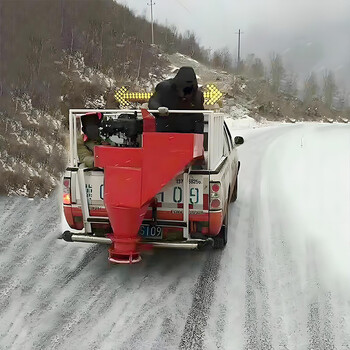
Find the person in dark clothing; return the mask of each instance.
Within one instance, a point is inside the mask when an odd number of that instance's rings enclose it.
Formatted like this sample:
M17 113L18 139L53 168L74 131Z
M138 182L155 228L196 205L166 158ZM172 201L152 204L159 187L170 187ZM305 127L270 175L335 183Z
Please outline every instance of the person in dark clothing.
M99 135L99 125L101 121L102 117L102 113L87 113L81 117L82 128L83 134L77 138L77 145L78 157L80 162L85 164L85 166L90 168L94 166L94 146L102 144L102 140Z
M170 110L203 110L204 98L203 93L199 90L195 72L192 67L181 67L174 78L163 81L156 86L156 91L150 99L147 107L152 110L161 107L166 107ZM169 116L163 116L155 115L156 119L156 127L157 131L169 132L192 133L203 133L204 123L204 117L203 113L197 113L193 114L173 114Z

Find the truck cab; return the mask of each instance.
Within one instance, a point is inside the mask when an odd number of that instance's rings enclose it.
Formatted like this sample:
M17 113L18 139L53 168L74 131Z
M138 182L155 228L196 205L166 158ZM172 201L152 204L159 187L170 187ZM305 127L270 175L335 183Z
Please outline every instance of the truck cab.
M238 174L240 165L237 153L237 146L243 143L243 137L232 135L225 121L225 114L209 111L169 111L169 117L174 113L204 113L204 120L203 155L187 166L162 187L149 204L138 233L142 244L154 247L196 249L209 245L219 249L224 248L227 242L228 208L230 203L235 201L237 197ZM68 241L93 242L111 244L109 237L111 226L104 200L105 180L104 169L96 167L88 168L78 158L77 141L82 135L80 117L89 113L101 113L105 117L116 120L123 114L134 114L137 119L142 119L142 110L69 110L70 143L69 164L66 170L63 181L64 188L63 199L64 214L70 227L79 231L73 232L65 232L63 238ZM155 175L158 170L156 165L150 172L150 176ZM129 192L133 196L133 185L130 184ZM120 135L116 135L115 140L121 140ZM151 114L159 111L147 111ZM142 136L139 144L142 148ZM122 143L115 146L123 147Z

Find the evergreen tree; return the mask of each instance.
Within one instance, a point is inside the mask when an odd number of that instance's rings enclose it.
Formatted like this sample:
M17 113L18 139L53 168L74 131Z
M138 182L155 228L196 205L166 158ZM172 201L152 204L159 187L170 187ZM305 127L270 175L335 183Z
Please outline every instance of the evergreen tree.
M326 71L323 78L323 92L324 102L327 107L331 109L333 102L337 89L333 72L331 71Z
M271 77L271 90L276 93L280 91L281 84L283 77L284 79L285 72L285 68L284 70L282 59L280 55L278 54L273 53L270 62L271 67L270 71Z

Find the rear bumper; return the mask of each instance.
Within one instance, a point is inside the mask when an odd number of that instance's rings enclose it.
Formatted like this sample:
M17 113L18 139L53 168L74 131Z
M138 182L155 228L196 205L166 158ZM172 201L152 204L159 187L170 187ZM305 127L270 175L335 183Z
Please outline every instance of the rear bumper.
M178 241L177 242L155 241L149 240L145 241L141 241L141 245L154 247L155 248L185 249L192 250L198 249L202 249L208 246L213 246L213 239L209 238L205 240L200 239L196 240ZM103 237L97 237L89 235L75 234L69 231L65 231L62 235L62 239L68 242L72 242L95 243L102 244L111 245L113 242L111 238Z

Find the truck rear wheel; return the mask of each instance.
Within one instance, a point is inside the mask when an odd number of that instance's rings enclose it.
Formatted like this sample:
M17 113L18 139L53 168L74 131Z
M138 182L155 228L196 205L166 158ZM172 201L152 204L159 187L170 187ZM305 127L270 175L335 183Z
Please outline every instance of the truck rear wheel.
M231 203L235 202L237 200L238 190L238 174L237 174L235 183L233 191L231 198Z
M224 249L227 243L227 239L228 223L228 209L227 209L223 224L219 233L217 236L213 237L214 242L213 247L215 249Z

